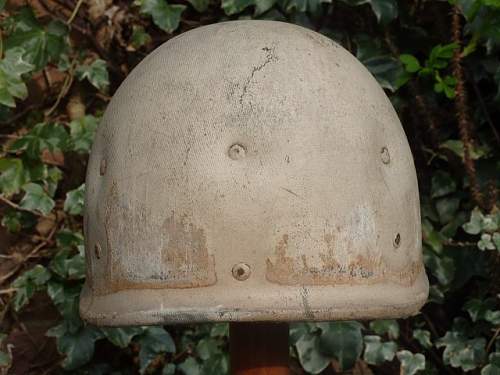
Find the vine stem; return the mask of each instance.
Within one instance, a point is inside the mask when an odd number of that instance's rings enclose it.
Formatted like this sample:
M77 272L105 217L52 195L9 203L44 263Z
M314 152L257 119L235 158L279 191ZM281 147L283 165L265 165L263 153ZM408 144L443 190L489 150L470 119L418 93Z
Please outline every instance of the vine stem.
M34 210L29 209L22 207L6 198L5 196L1 195L0 196L0 201L17 210L18 210L31 213L37 216L46 218L47 216Z
M462 64L462 36L461 38L462 28L461 16L459 8L454 5L452 17L452 41L461 47L455 50L452 60L452 67L453 75L457 81L455 89L455 111L457 119L460 137L464 147L464 163L465 171L469 180L470 189L473 200L479 207L484 208L485 205L482 193L478 184L474 160L471 157L471 151L473 146L473 142L471 136L473 125L469 115L467 91L465 85L465 76Z

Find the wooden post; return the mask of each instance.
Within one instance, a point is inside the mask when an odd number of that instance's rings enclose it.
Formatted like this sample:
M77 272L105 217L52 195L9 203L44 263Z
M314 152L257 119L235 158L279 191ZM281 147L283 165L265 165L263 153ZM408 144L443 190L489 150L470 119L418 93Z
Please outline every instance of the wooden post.
M287 323L269 323L247 322L239 322L235 323L230 323L230 349L231 375L289 375L289 348L288 344L289 332L289 327Z

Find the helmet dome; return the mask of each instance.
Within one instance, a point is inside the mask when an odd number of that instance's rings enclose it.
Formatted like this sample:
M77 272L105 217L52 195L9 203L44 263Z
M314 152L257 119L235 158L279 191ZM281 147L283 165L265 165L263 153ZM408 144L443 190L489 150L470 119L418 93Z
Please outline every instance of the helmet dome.
M347 51L327 37L301 27L273 21L235 21L201 27L171 39L145 58L130 74L113 97L97 131L88 166L86 184L85 239L88 275L80 303L81 317L95 324L116 325L214 321L331 320L400 317L416 313L428 296L428 283L422 261L419 198L415 167L405 134L390 102L371 74Z

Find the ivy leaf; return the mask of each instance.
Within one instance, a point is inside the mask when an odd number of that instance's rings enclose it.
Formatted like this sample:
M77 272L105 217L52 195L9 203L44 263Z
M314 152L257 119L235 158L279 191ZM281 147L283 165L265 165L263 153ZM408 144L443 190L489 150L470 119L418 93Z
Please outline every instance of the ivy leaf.
M98 120L95 116L87 115L73 121L69 123L70 129L70 134L73 144L73 150L77 152L88 153L90 150L98 124Z
M105 61L101 59L96 59L90 64L86 64L80 65L75 69L75 73L78 79L82 81L86 79L95 87L99 90L106 90L109 85L109 75L107 70L107 66Z
M29 299L33 296L35 292L42 289L50 278L51 276L49 271L41 265L37 265L30 270L25 272L12 283L12 287L16 289L16 293L13 300L14 311L19 311L22 307L28 303Z
M463 225L463 228L465 232L475 235L480 233L482 229L482 224L484 217L480 210L477 207L473 209L469 222Z
M121 328L115 327L108 327L106 328L101 328L101 330L107 339L114 345L121 348L126 348L130 343L134 337L142 333L143 329L139 327L125 327Z
M475 322L479 320L490 320L486 317L495 317L495 311L496 304L495 299L491 298L485 299L474 298L466 302L464 306L464 310L468 312L470 316L472 321Z
M358 35L355 40L357 47L357 57L377 80L380 86L393 92L395 92L401 85L400 78L404 72L401 62L393 57L377 43L374 43L373 39L366 35Z
M326 368L330 364L330 359L324 355L322 353L319 348L319 342L320 340L318 334L315 332L307 332L298 338L295 344L298 354L299 360L303 368L308 372L314 374L318 374Z
M397 345L394 341L385 342L381 342L381 338L378 336L364 336L365 345L364 360L369 364L373 365L377 365L382 363L385 361L392 361L395 355L397 349Z
M500 352L498 352L490 354L489 359L489 364L484 367L481 372L481 375L500 375Z
M486 340L482 338L467 339L462 333L454 331L448 331L447 334L436 342L436 347L445 347L443 354L443 359L444 363L456 368L461 367L465 371L469 371L476 368L484 361L486 354L485 348L486 344Z
M23 59L24 50L20 48L14 48L5 52L5 57L0 62L0 104L13 108L15 107L15 99L25 99L28 95L27 87L22 78L22 75L34 70L34 65L33 65Z
M444 197L437 200L436 203L436 209L439 215L440 220L441 224L445 224L451 222L456 215L460 204L460 199L456 197Z
M434 198L441 197L456 191L456 183L448 173L443 171L438 171L432 176L431 187L431 197Z
M21 159L15 158L0 158L0 191L7 196L18 193L21 188L28 180L24 165Z
M207 10L209 4L209 0L188 0L189 3L194 7L197 12L201 13Z
M430 332L426 330L419 329L415 329L413 332L413 338L414 338L418 341L421 346L427 349L431 348L432 347L431 336Z
M455 140L451 139L444 142L439 146L442 148L447 149L451 151L464 160L465 154L463 142L460 140ZM477 160L484 157L489 153L489 149L485 146L479 145L474 145L470 151L470 159Z
M483 233L481 236L481 238L478 242L477 245L479 249L483 251L486 250L494 250L497 248L496 247L492 240L492 235L491 235L487 233Z
M83 327L83 323L80 318L79 313L79 298L81 291L81 284L73 284L51 280L48 284L47 293L60 313L64 320L61 328L70 333L76 333Z
M426 266L438 280L441 285L446 286L450 285L454 278L456 270L454 262L452 258L442 255L441 256L437 254L432 251L424 250L424 262Z
M397 357L401 363L401 369L402 367L401 375L413 375L420 371L425 369L425 356L419 353L415 354L411 353L412 352L406 350L402 350L397 353Z
M48 215L55 206L55 202L51 199L40 185L33 183L28 183L21 188L26 192L20 203L20 207L41 212L44 215Z
M65 359L62 363L63 368L67 370L74 370L89 362L92 358L94 353L95 342L103 337L103 333L98 329L89 325L81 327L78 331L74 332L68 331L64 323L60 325L52 328L45 334L50 337L57 337L57 347L59 352L65 355Z
M222 0L221 8L223 9L226 15L233 15L241 12L249 6L253 5L255 4L255 0Z
M389 339L397 339L399 336L399 323L395 320L376 320L369 323L371 331L372 330L378 335L388 334Z
M351 6L357 6L365 4L369 4L377 19L380 24L386 25L398 16L398 6L396 0L342 0Z
M146 32L142 26L140 26L134 25L132 34L131 39L131 46L136 50L145 45L151 42L151 36ZM205 1L206 0L192 0L198 3Z
M171 33L177 29L180 23L181 15L186 8L186 5L170 4L165 0L141 0L141 12L145 14L150 15L153 19L154 24L166 32Z
M57 60L66 48L67 27L60 21L51 21L46 28L41 27L38 23L31 8L25 7L14 17L16 21L14 30L5 43L6 51L18 47L22 48L25 52L23 56L30 64L34 65L35 70L39 70L43 69L49 60Z
M363 344L361 330L362 326L359 322L340 322L324 323L318 324L322 331L319 344L322 352L329 357L334 357L338 360L340 367L343 371L352 368L362 352Z
M64 211L68 212L71 215L81 215L83 210L84 205L85 187L84 183L77 188L68 192L66 196L66 199L64 203Z
M9 151L14 152L25 151L29 159L39 159L42 152L46 150L53 152L57 150L62 151L66 150L68 145L69 137L68 133L62 125L55 123L38 123L29 132L17 140L10 146Z
M140 373L144 374L149 365L158 355L166 352L171 353L175 353L175 345L169 333L161 327L149 327L145 329L144 333L139 336L137 341L140 345L140 351L139 355L140 363Z
M201 372L199 363L192 357L188 357L184 362L180 363L177 367L179 369L186 375L199 375L203 374Z

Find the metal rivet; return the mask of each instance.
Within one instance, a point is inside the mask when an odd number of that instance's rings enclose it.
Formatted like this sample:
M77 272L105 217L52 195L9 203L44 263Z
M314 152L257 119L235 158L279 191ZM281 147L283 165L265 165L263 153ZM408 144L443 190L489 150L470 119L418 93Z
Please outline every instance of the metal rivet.
M95 245L94 250L96 258L99 259L101 258L102 251L101 247L98 243L96 244Z
M249 265L245 263L239 263L235 265L234 265L232 269L232 273L234 278L240 281L243 281L248 279L251 273L251 270Z
M231 159L236 160L243 158L246 154L246 150L244 146L240 144L234 144L229 148L228 153L228 155Z
M400 246L401 242L401 237L399 233L397 233L394 239L393 244L394 248L398 248Z
M388 150L387 147L383 147L381 150L381 159L384 164L389 164L390 160L390 155Z
M100 170L99 168L100 174L102 177L105 174L106 170L107 164L105 159L101 159L100 166Z

